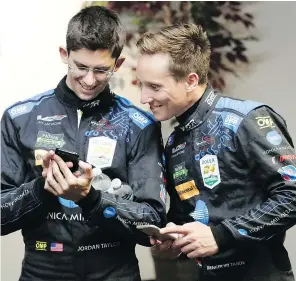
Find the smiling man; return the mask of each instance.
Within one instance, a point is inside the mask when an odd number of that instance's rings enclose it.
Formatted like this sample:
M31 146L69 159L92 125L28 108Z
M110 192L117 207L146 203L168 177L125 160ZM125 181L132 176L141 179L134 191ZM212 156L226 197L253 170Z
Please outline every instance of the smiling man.
M163 27L159 32L143 34L137 44L141 53L136 72L141 85L141 102L149 105L156 119L161 121L176 117L179 124L169 138L166 147L167 190L170 196L170 208L168 214L169 225L160 232L174 234L178 239L161 243L155 248L163 256L196 259L200 276L195 276L198 281L248 281L252 280L265 281L289 281L294 280L288 255L283 244L286 230L293 226L296 220L296 165L294 147L284 119L270 107L259 102L245 101L223 96L208 83L208 74L211 54L210 43L206 34L201 27L194 24Z
M5 111L1 121L1 234L5 235L21 229L25 245L25 253L20 280L25 281L75 281L97 281L101 280L140 281L140 274L135 251L135 244L150 246L148 237L136 229L136 225L153 224L160 227L165 225L165 203L162 195L165 191L163 175L163 150L159 123L155 122L152 116L134 106L127 100L113 93L109 87L109 81L114 72L118 70L125 59L120 56L124 45L126 34L115 13L103 7L90 7L82 10L69 21L66 40L67 46L59 49L62 60L68 67L68 72L55 89L13 105ZM74 163L66 163L53 151L57 148L79 154L79 164L80 170L71 172ZM123 182L122 189L129 186L130 200L125 199L118 186L116 192L102 192L111 188L108 178ZM94 177L91 164L104 170L104 181Z

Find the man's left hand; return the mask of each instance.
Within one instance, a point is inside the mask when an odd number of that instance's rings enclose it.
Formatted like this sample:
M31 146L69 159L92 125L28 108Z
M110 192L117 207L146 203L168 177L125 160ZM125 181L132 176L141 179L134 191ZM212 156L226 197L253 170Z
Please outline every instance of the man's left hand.
M168 234L175 233L184 235L183 237L178 239L174 241L172 247L181 248L182 253L187 254L187 258L194 259L200 257L205 257L215 255L218 251L218 247L213 235L210 227L203 224L199 222L191 222L193 223L188 223L181 226L179 225L172 226L168 226L164 228L159 231L163 234L167 233Z

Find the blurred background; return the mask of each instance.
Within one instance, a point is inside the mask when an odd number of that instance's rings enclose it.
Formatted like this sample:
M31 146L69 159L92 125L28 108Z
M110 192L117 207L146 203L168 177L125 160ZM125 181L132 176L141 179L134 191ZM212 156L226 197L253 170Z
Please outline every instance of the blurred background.
M292 138L296 141L295 111L296 99L293 84L296 80L296 31L296 2L237 2L211 1L207 2L167 1L140 2L108 1L52 0L48 1L29 0L25 1L0 1L0 73L1 91L0 114L13 103L27 98L55 87L67 71L67 67L61 62L58 51L58 47L65 44L65 39L67 24L71 17L83 7L91 5L103 5L115 10L128 30L128 43L123 52L127 59L120 70L113 77L111 83L114 92L129 99L135 104L145 109L139 102L139 90L134 72L137 60L137 54L135 43L140 34L148 29L154 29L164 25L179 22L194 22L202 25L208 33L212 48L210 79L212 84L226 95L244 99L250 99L267 103L286 119ZM1 238L1 280L10 281L18 280L24 249L20 231ZM167 280L195 280L193 276L179 279L176 264L153 259L149 248L137 247L137 253L143 280L166 280L162 276L164 272ZM293 267L296 273L296 247L293 240L296 235L296 226L287 232L286 246L290 255ZM165 141L174 126L174 119L163 123L163 136ZM182 268L183 272L191 270L189 266Z

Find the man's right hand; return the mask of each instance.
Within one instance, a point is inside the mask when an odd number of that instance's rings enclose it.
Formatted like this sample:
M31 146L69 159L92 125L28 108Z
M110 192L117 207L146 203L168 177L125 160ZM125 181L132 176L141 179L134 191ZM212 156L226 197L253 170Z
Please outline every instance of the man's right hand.
M50 161L54 158L55 152L52 150L51 150L43 156L42 159L43 160L42 165L43 170L42 173L42 177L46 179L48 173L48 169L50 164ZM66 162L66 163L69 169L73 167L73 163L71 162ZM77 171L73 174L76 176L79 176L81 172Z
M179 257L182 252L181 251L179 248L173 248L172 246L174 242L173 240L160 241L155 239L156 238L151 237L150 240L151 245L153 245L155 246L151 248L152 255L156 257L167 259L175 259ZM167 224L167 228L169 226L175 226L175 224L171 222ZM175 238L177 239L179 238L178 234L171 234L177 237Z

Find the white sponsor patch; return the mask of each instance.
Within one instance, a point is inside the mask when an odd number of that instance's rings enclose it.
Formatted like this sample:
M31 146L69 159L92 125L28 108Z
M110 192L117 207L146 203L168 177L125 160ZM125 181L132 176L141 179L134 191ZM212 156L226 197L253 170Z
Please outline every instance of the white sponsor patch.
M200 167L204 184L207 187L211 189L213 188L221 182L220 175L219 167L217 157L216 155L205 155L204 157L200 159Z
M87 162L90 163L96 167L100 168L109 167L113 164L112 163L115 151L117 141L104 136L100 136L98 137L93 137L89 139L88 153L87 156Z

